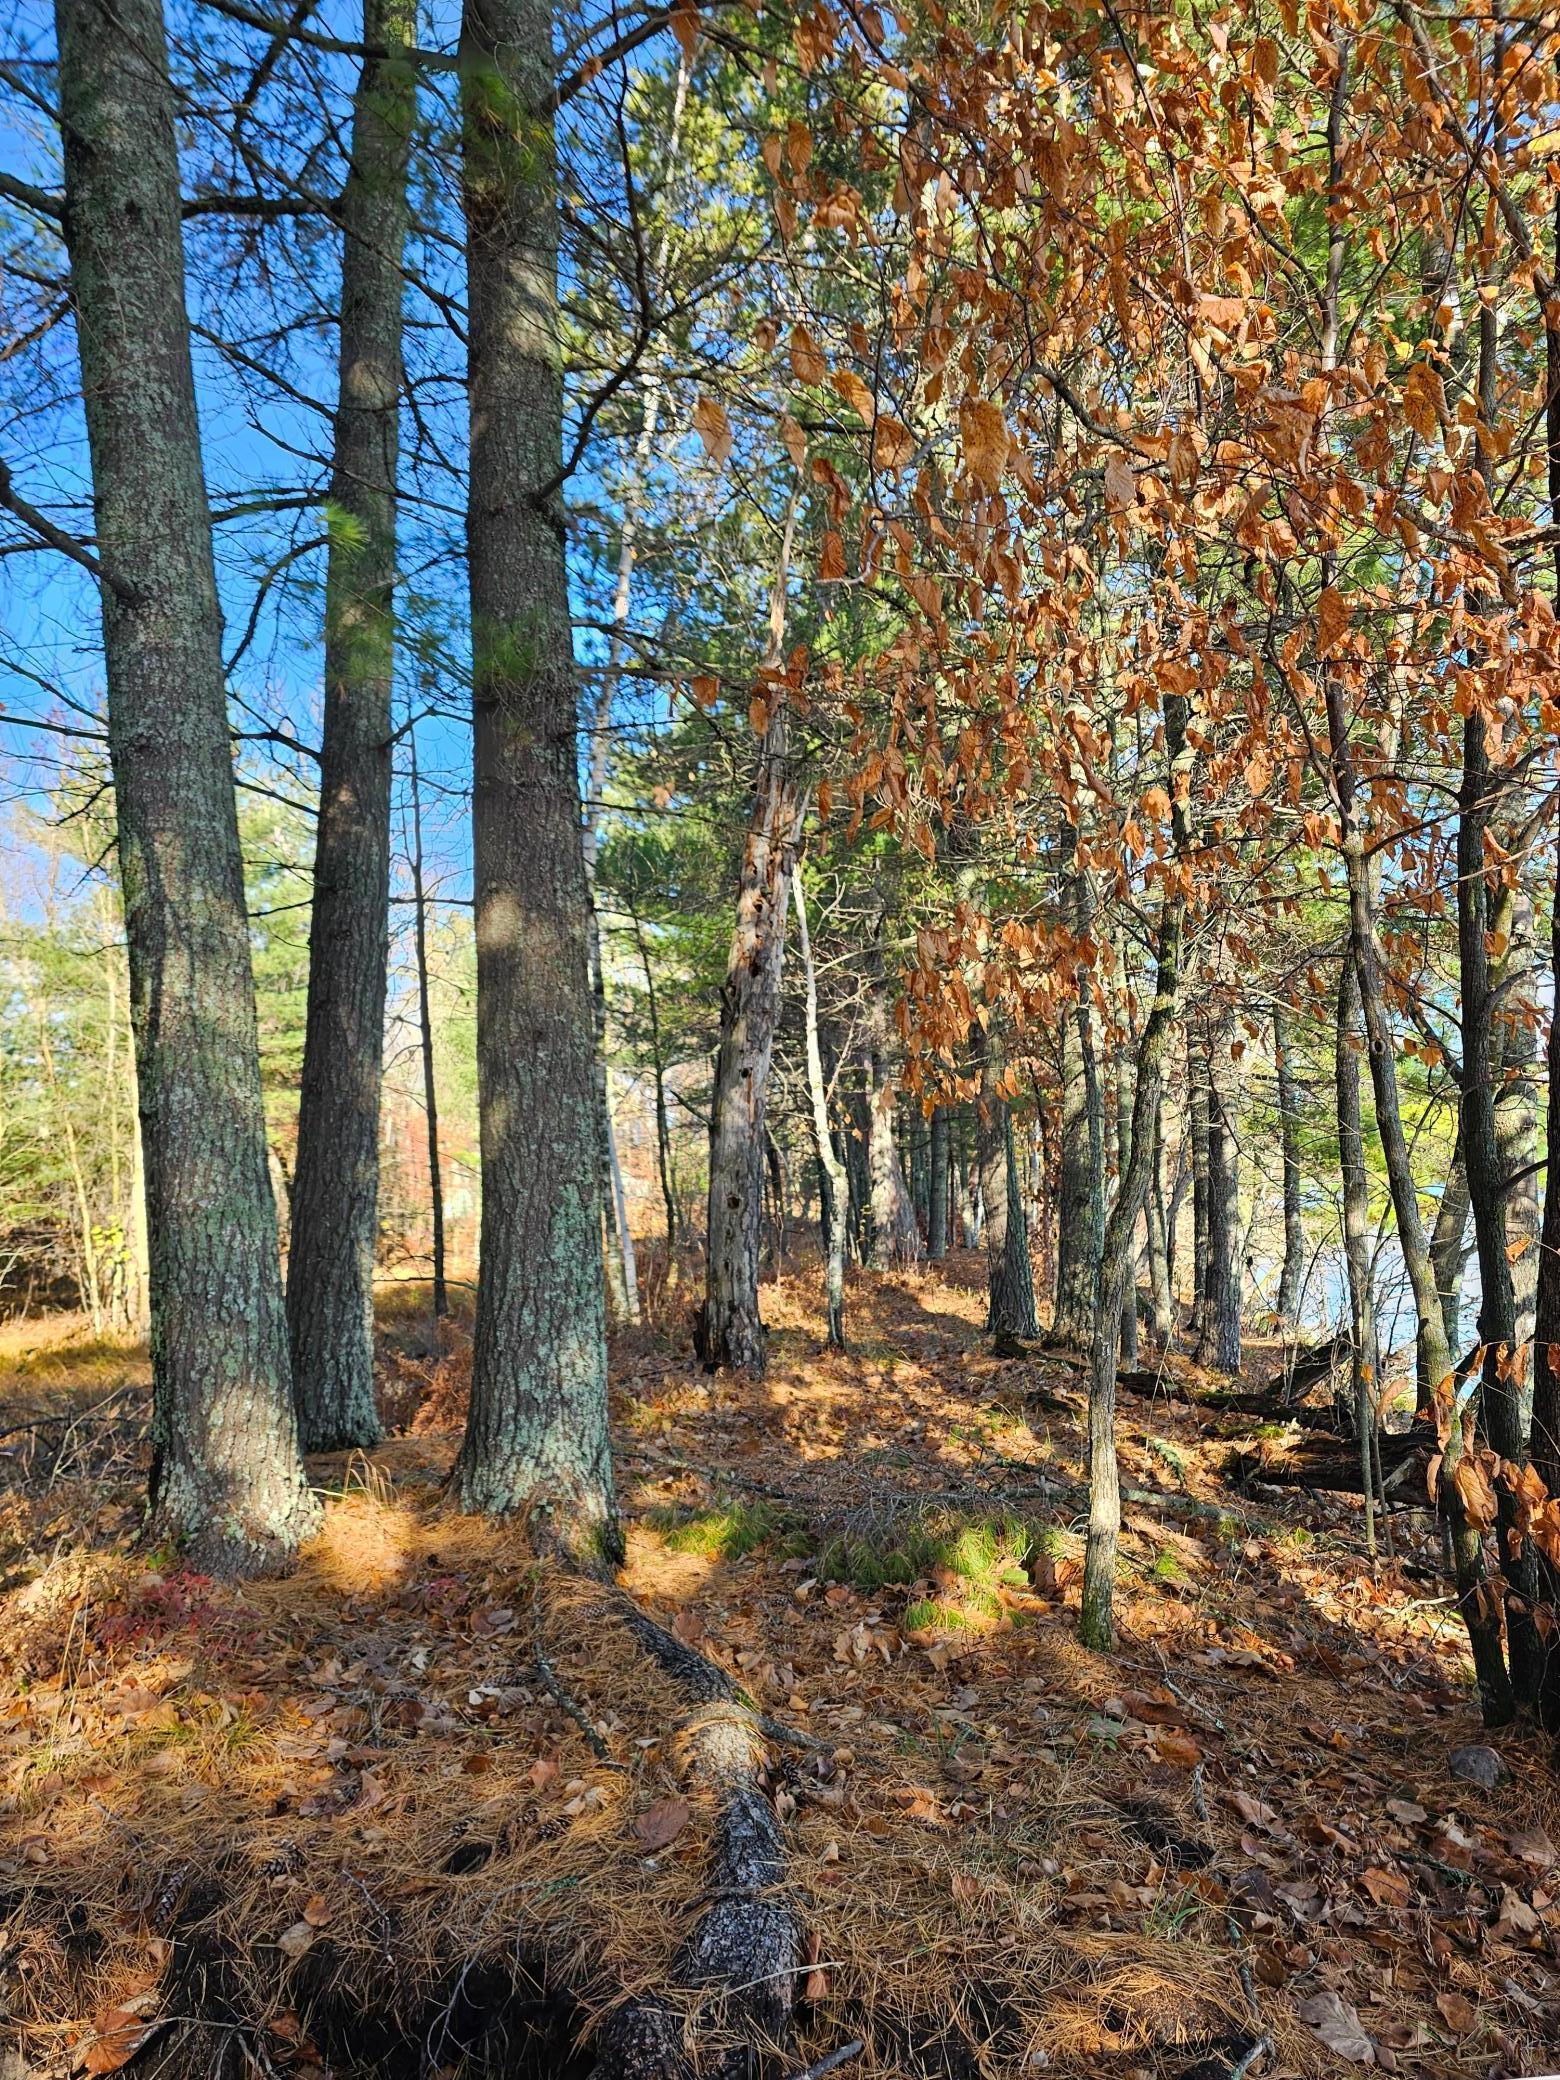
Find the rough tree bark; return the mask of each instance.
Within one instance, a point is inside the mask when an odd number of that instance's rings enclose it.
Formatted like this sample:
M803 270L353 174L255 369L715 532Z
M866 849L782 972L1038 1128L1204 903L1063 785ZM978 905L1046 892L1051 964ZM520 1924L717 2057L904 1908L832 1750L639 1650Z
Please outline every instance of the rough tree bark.
M831 1130L819 1030L816 974L812 953L801 867L799 861L792 868L792 893L797 919L798 943L804 978L807 1075L820 1184L820 1200L826 1272L827 1341L830 1348L845 1349L843 1321L844 1275L849 1188L845 1167L838 1155Z
M338 374L325 597L324 725L311 916L307 1008L286 1298L300 1436L306 1451L376 1445L381 1434L373 1380L373 1272L377 1234L379 1131L388 940L396 507L402 362L403 251L408 225L407 172L415 105L414 73L397 49L415 39L415 7L406 0L363 0L363 43L390 54L365 58L354 104L350 165L341 200L342 246Z
M468 1428L451 1480L465 1508L526 1512L547 1541L580 1558L619 1548L610 1459L593 1073L594 1027L586 959L589 906L580 838L576 692L561 491L563 403L558 334L558 204L551 96L553 24L549 0L466 0L461 37L462 181L468 263L470 448L467 535L473 637L475 926L482 1201L481 1260Z
M189 1565L229 1575L285 1565L318 1518L298 1454L273 1196L268 1169L248 931L221 650L221 627L186 315L175 113L160 0L61 0L56 12L67 241L94 489L119 860L128 944L147 1208L154 1390L150 1538L180 1547Z
M977 1248L981 1244L983 1209L981 1203L978 1152L978 1132L972 1136L968 1120L961 1117L956 1149L959 1230L963 1248Z
M929 1134L927 1123L917 1110L902 1126L901 1132L908 1158L909 1188L911 1203L919 1237L930 1232L930 1189Z
M794 492L788 504L770 608L770 637L767 659L770 710L766 720L741 866L735 925L721 997L721 1026L712 1091L707 1216L708 1256L706 1294L697 1329L698 1350L705 1366L763 1374L765 1336L759 1308L765 1114L775 1029L779 1013L785 905L801 822L789 751L789 702L780 667L791 549L798 506Z
M1292 1027L1287 1006L1275 1002L1272 1016L1281 1141L1284 1251L1276 1310L1280 1334L1291 1334L1295 1326L1304 1272L1305 1244L1302 1214L1298 1090L1294 1076Z
M1504 1074L1505 1030L1490 943L1497 913L1505 909L1500 875L1487 841L1496 804L1508 779L1492 763L1486 717L1476 706L1465 716L1457 843L1457 911L1462 1035L1461 1134L1480 1275L1479 1337L1484 1350L1481 1419L1491 1446L1510 1464L1526 1459L1527 1437L1524 1379L1529 1354L1519 1341L1517 1293L1508 1247L1507 1198L1497 1106ZM1539 1687L1543 1657L1534 1614L1538 1583L1533 1553L1518 1531L1517 1499L1505 1480L1496 1485L1496 1551L1506 1586L1506 1643L1511 1686L1517 1703L1532 1703ZM1494 484L1483 430L1495 425L1499 407L1499 323L1495 301L1481 295L1477 310L1477 389L1480 411L1472 452L1475 478L1487 506ZM1498 160L1503 139L1498 121L1493 146ZM1476 622L1485 604L1476 595L1472 602Z
M1188 714L1184 696L1168 695L1165 704L1165 741L1170 773L1175 848L1162 895L1158 934L1155 995L1139 1039L1127 1155L1105 1231L1090 1357L1089 1440L1089 1518L1080 1613L1080 1637L1087 1646L1107 1651L1114 1643L1113 1594L1120 1525L1120 1490L1114 1426L1122 1298L1130 1279L1136 1224L1149 1192L1155 1145L1154 1122L1159 1107L1164 1069L1178 1019L1183 939L1189 874L1183 864L1186 836L1183 765Z

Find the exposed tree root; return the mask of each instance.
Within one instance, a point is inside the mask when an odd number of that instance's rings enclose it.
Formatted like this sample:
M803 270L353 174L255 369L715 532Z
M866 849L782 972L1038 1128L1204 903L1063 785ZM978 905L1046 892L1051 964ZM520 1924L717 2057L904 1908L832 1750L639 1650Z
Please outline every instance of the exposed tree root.
M613 1596L611 1609L659 1668L686 1694L695 1709L680 1729L680 1749L689 1780L715 1796L716 1813L707 1905L674 1961L666 1990L635 1997L613 2012L599 2031L593 2080L690 2080L694 2027L714 2041L714 2056L700 2060L700 2072L733 2077L747 2070L756 2044L777 2045L786 2034L803 1972L803 1930L784 1892L786 1861L781 1825L762 1779L767 1763L764 1735L790 1732L755 1712L722 1669L672 1635L625 1597Z

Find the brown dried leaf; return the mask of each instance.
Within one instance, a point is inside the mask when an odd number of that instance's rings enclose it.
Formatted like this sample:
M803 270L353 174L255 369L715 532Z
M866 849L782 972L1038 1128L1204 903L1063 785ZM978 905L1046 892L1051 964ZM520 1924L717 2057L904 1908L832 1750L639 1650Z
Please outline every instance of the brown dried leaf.
M789 346L792 369L798 381L805 384L821 384L827 377L827 363L815 340L806 326L799 324L792 329Z
M975 480L989 491L999 486L1008 455L1010 443L1001 407L994 403L967 396L958 409L966 464Z
M1375 2054L1372 2042L1362 2027L1357 2010L1332 1989L1327 1989L1297 2004L1297 2014L1321 2041L1338 2056L1357 2063L1373 2063Z
M1459 2035L1466 2035L1476 2027L1477 2013L1472 2003L1463 1995L1454 1991L1446 1991L1437 1995L1435 2001L1436 2008L1449 2029Z
M718 401L702 395L693 409L692 422L707 453L718 467L723 466L732 451L733 436L725 409Z
M635 1819L633 1832L644 1848L652 1853L665 1849L683 1832L691 1817L691 1808L688 1801L679 1796L656 1801Z

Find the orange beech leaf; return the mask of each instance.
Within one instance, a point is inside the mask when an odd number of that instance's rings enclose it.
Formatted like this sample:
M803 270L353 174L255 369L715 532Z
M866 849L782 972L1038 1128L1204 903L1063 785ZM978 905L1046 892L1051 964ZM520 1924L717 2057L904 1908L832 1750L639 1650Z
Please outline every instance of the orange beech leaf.
M725 409L719 402L706 396L701 396L695 406L692 416L692 423L707 453L718 466L723 466L732 451L733 436Z

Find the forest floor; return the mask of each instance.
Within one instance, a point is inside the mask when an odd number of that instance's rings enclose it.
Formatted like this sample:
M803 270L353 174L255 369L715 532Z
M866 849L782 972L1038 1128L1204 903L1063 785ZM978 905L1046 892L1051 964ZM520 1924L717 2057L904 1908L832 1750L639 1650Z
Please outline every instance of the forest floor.
M1441 2079L1542 2074L1560 2066L1560 1799L1548 1744L1503 1733L1494 1789L1453 1777L1452 1751L1484 1740L1428 1517L1397 1512L1398 1561L1369 1570L1354 1502L1232 1488L1223 1469L1253 1421L1172 1401L1123 1400L1124 1541L1120 1652L1107 1659L1079 1647L1082 1375L1056 1355L997 1361L982 1334L982 1265L970 1256L933 1273L851 1281L848 1356L823 1354L815 1266L765 1288L773 1358L762 1385L705 1378L692 1359L685 1304L614 1347L614 1408L630 1594L816 1746L775 1746L772 1779L813 1964L784 2074L862 2037L844 2075L1308 2076L1380 2068ZM410 1292L383 1325L386 1412L403 1427L375 1454L315 1462L327 1526L291 1580L226 1588L135 1548L148 1392L144 1355L61 1326L8 1329L0 1357L0 2015L5 2079L119 2071L290 2074L589 2071L571 2048L625 1991L657 1985L701 1903L710 1814L681 1774L670 1700L599 1595L534 1566L518 1529L459 1517L441 1500L469 1363L458 1326L436 1352Z

